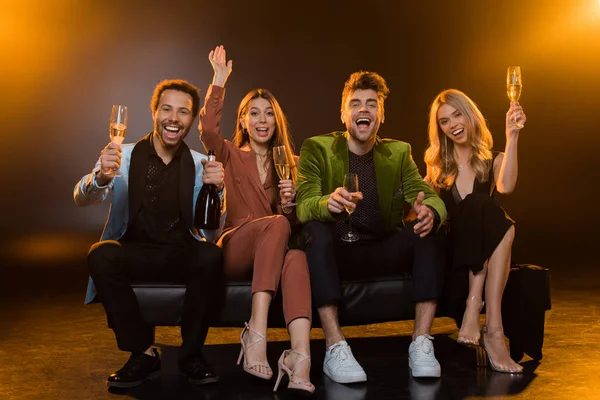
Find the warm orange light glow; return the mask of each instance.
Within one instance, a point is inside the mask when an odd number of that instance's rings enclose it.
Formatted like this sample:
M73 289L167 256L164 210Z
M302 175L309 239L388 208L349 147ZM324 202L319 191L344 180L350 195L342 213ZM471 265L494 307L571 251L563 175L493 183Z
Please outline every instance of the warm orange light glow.
M102 10L90 7L89 2L75 2L67 0L47 1L26 0L14 1L0 0L0 51L4 56L0 68L0 75L6 85L2 88L12 89L12 101L25 101L35 95L35 90L52 78L66 63L73 62L79 51L85 43L92 44L89 40L104 34L107 28Z
M28 262L66 262L76 260L84 260L86 253L94 239L86 238L81 236L65 234L38 234L25 237L17 238L10 243L7 243L0 248L0 252L10 259Z
M592 76L600 80L600 75L596 74L597 67L600 63L600 54L597 50L600 46L600 0L589 0L574 2L550 1L545 8L524 8L523 12L526 22L511 30L512 40L507 40L501 35L494 33L487 32L486 46L478 58L478 73L485 75L500 64L508 65L512 64L531 65L553 65L557 68L563 65L569 69L576 65L580 73L577 76ZM506 58L506 52L511 56ZM594 84L587 81L587 85ZM503 73L497 70L496 74Z

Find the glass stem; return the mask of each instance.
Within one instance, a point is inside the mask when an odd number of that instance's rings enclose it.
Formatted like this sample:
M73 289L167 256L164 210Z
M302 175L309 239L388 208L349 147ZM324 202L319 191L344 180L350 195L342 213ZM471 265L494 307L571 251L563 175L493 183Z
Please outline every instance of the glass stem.
M352 226L352 219L351 215L353 214L349 214L348 223L349 221L349 234L352 235L353 235Z

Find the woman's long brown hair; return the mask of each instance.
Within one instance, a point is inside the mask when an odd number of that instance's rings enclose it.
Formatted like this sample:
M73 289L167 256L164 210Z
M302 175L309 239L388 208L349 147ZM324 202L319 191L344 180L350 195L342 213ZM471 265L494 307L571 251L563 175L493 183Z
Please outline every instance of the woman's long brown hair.
M289 126L287 119L274 95L269 91L265 89L256 89L249 92L241 101L238 109L236 126L232 141L236 146L241 147L250 142L249 134L242 126L241 122L247 113L251 101L257 98L262 98L269 101L273 109L275 117L275 130L270 142L267 161L264 163L269 163L273 169L272 178L273 187L277 189L278 180L272 155L272 148L275 146L285 146L286 156L290 166L290 178L295 185L297 177L297 168L294 156L294 149ZM279 190L274 190L275 204L280 203Z

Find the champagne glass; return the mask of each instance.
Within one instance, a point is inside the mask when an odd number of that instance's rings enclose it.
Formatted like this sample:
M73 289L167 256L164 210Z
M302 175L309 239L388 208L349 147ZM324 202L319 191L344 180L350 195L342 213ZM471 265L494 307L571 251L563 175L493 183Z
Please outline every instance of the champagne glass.
M127 127L127 123L128 115L126 106L118 105L113 105L112 108L110 120L110 136L111 142L121 145L125 137ZM113 170L114 176L122 176L115 171L117 170Z
M290 179L290 175L291 171L289 161L287 157L286 147L282 145L283 146L273 146L273 157L275 168L280 180L286 180ZM291 200L288 200L284 207L289 207L297 205L296 203L292 203Z
M522 90L522 78L520 66L509 66L507 72L507 92L509 100L512 102L518 101L520 97ZM513 120L519 128L523 128L525 126L517 122L516 115L514 115Z
M353 173L349 173L344 176L344 180L343 187L352 195L352 203L357 204L359 199L358 191L359 193L358 175ZM352 226L352 221L351 216L355 208L351 208L347 206L344 206L348 214L349 230L341 239L346 242L354 242L359 240L359 236L353 231Z

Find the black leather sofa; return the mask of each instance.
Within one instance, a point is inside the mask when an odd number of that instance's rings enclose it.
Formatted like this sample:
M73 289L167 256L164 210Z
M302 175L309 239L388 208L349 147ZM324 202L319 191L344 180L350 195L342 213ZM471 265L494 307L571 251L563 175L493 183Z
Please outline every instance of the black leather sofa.
M525 352L534 359L541 359L544 330L545 312L551 308L550 293L550 275L548 269L532 265L521 264L512 266L503 301L503 315L505 332L511 343L511 355L519 361ZM412 300L412 285L410 275L406 274L358 281L342 282L343 303L339 311L340 322L342 326L358 325L414 319L414 304ZM144 318L147 322L156 326L179 326L185 290L185 285L141 283L132 285L137 296ZM224 286L211 317L211 327L240 327L249 319L251 308L251 282L227 282ZM280 294L277 294L272 304L269 315L269 327L285 327ZM457 319L462 318L462 310L454 305L450 305L442 299L438 308L437 317L445 316ZM313 320L313 326L319 327L318 317Z

